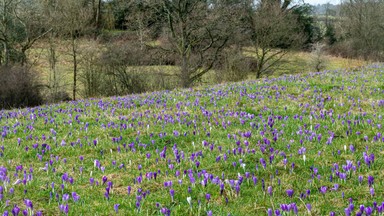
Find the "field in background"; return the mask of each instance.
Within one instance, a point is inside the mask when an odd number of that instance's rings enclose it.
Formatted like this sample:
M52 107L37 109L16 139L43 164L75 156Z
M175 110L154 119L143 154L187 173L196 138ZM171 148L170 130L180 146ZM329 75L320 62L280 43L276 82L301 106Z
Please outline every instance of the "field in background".
M277 70L276 74L287 74L294 73L311 72L315 72L315 68L310 63L313 57L311 53L303 52L293 52L288 54L286 59L281 67ZM349 69L364 66L370 63L362 60L354 59L348 59L340 57L326 55L324 56L325 64L325 70Z
M54 44L57 49L56 58L57 56L56 73L59 81L58 85L71 96L72 94L73 68L71 50L69 41L64 41L60 40ZM158 82L162 82L165 89L172 89L178 85L178 80L177 75L179 69L175 66L133 66L129 68L134 73L142 73L144 78L149 78L148 83L153 83L153 85L158 85ZM288 53L279 66L271 76L274 77L284 74L292 74L316 71L311 64L312 54L305 52L292 52ZM42 82L47 85L53 77L49 62L49 45L46 43L38 43L29 53L29 57L34 69L42 75ZM89 57L90 54L96 56L106 48L92 40L81 40L78 47L79 73L79 80L81 79L81 74L84 69L86 62L85 58ZM324 56L325 62L325 70L334 70L342 68L347 69L364 66L369 62L355 59L348 59L332 56ZM214 84L218 82L217 77L221 75L213 70L203 76L201 84ZM82 91L84 87L79 81L78 86L79 92L78 97L83 98ZM247 79L254 79L254 74L249 74ZM160 90L155 87L148 90Z

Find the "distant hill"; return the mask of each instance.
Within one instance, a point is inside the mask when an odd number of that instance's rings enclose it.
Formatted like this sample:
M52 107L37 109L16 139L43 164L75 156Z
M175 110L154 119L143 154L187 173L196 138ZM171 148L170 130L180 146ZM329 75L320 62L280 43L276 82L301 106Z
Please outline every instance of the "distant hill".
M336 4L336 5L328 3L326 4L321 4L313 5L314 9L314 15L326 15L328 10L328 15L333 16L335 16L339 14L340 10L340 4Z

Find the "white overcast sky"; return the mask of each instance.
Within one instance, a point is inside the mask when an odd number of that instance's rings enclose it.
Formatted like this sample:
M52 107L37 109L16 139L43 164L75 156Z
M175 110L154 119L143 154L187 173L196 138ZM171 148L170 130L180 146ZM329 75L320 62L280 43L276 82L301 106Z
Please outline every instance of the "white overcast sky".
M340 3L340 0L304 0L305 3L308 3L314 5L320 4L324 4L328 3L333 4L335 5Z

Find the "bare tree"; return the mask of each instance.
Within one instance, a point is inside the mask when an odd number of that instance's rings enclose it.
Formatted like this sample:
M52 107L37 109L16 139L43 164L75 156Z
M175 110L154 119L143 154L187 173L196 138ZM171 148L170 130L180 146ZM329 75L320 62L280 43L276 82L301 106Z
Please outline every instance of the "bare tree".
M249 24L250 38L253 48L253 55L255 56L257 63L256 70L254 71L256 78L273 73L273 69L278 65L288 52L290 48L298 46L303 40L303 36L294 14L293 14L287 4L291 1L285 1L281 6L279 1L266 0L260 2L253 7L257 8L253 11L250 11L248 20Z
M180 72L179 76L181 81L181 86L188 87L198 80L212 68L219 54L226 44L229 37L224 30L222 23L226 18L218 13L214 9L210 8L206 1L202 0L162 0L164 12L167 20L165 40L162 44L162 48L177 56Z
M43 18L40 8L33 2L25 0L0 0L0 43L1 41L0 50L0 65L7 65L10 63L19 63L22 65L27 62L27 57L26 52L31 48L34 43L50 31L51 30L42 28Z
M146 42L150 31L149 24L153 11L155 5L145 1L130 1L130 7L132 11L133 12L126 16L126 22L127 28L131 29L135 31L140 45L140 49L143 50L145 46L145 42Z
M345 0L342 5L342 13L345 18L343 24L345 36L350 43L357 56L365 57L365 59L384 60L384 0Z
M96 39L97 37L101 32L103 26L102 25L102 8L103 4L102 0L90 0L90 2L92 10L92 22L94 26L94 38Z
M87 1L72 0L62 1L58 0L56 3L60 9L56 14L57 24L57 32L65 38L69 39L70 54L72 58L73 79L72 94L72 99L76 101L77 89L77 78L78 74L79 54L79 49L78 38L87 32L91 32L90 28L94 28L89 25L92 19L93 13L92 9L92 5Z
M49 65L49 74L47 83L48 87L48 101L52 102L56 101L56 94L57 96L60 88L59 81L61 80L57 71L57 64L59 60L59 55L57 51L58 37L58 33L57 35L58 30L57 25L58 27L56 15L59 9L57 4L55 0L40 0L39 2L35 2L40 5L39 6L42 12L44 18L44 22L41 28L48 28L52 30L47 34L46 39L48 46L46 50L46 57L48 61Z

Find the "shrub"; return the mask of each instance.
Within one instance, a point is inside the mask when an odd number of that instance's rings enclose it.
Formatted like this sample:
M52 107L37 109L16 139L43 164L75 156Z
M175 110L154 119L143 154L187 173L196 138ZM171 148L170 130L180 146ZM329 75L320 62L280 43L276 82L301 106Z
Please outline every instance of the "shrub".
M43 103L43 99L40 93L40 87L36 81L36 77L32 71L25 67L15 66L0 66L0 109L6 109L24 107L31 106L35 106L39 105Z
M68 101L72 100L68 92L64 91L56 91L58 92L54 92L47 96L46 101L47 99L47 102L51 103L55 103L64 101Z
M314 44L313 45L311 54L311 58L309 63L311 67L312 68L316 71L320 71L325 69L327 64L327 59L325 55L326 54L324 50L325 45L320 43L316 43Z
M234 82L243 80L247 78L249 73L255 70L257 64L255 58L243 55L241 51L235 51L227 50L219 59L216 64L214 68L216 72L216 81L219 82L234 81Z

